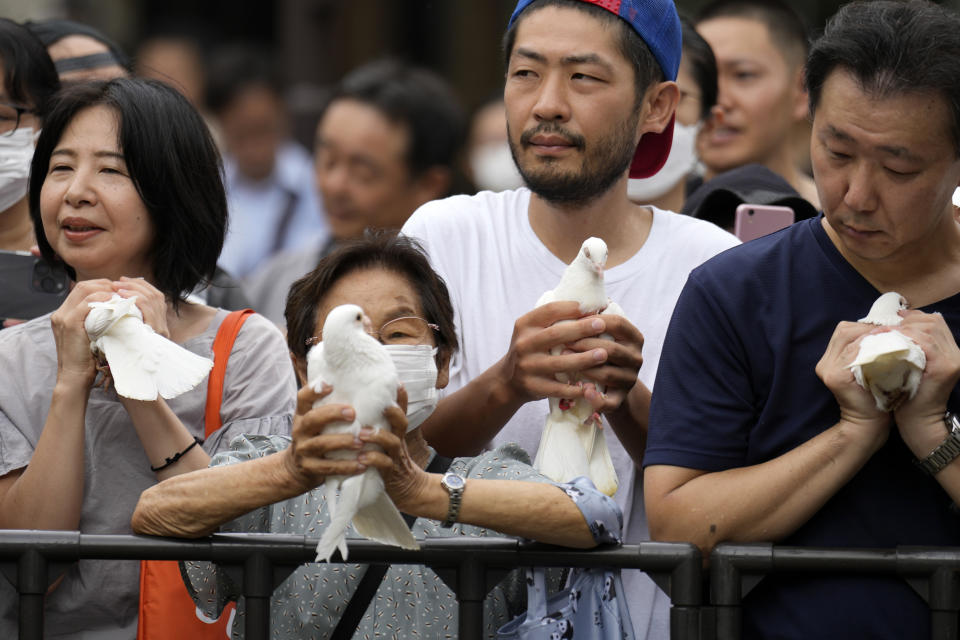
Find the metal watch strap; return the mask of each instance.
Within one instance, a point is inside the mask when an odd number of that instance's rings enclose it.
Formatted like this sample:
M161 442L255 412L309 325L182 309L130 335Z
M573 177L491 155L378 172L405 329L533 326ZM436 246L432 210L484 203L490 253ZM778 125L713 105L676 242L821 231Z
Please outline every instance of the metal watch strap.
M960 419L954 414L948 411L944 416L944 421L947 431L947 435L944 441L938 446L925 459L915 461L919 467L932 476L938 473L960 455Z
M449 506L447 515L445 519L440 525L444 528L450 528L457 520L459 514L463 493L465 486L465 481L462 477L452 473L446 473L441 480L441 484L447 492L449 496Z

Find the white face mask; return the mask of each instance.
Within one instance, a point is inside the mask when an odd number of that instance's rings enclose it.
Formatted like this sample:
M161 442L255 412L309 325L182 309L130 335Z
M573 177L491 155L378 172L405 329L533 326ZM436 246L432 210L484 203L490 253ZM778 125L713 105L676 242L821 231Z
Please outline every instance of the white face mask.
M28 127L20 127L10 135L0 135L0 212L5 211L24 198L27 194L30 165L34 151L35 133L33 129Z
M404 385L408 398L407 414L408 423L407 432L419 427L434 410L439 398L436 386L438 375L435 357L437 349L429 345L384 345L390 355L397 369L399 381Z
M697 163L696 148L696 139L701 125L684 125L675 121L674 135L671 149L665 164L655 175L645 179L628 179L628 196L630 200L638 203L645 204L654 200L665 194L693 170Z
M523 186L523 180L515 164L509 149L509 144L505 141L486 143L473 150L470 157L470 163L475 184L478 190L488 190L496 192L518 188Z

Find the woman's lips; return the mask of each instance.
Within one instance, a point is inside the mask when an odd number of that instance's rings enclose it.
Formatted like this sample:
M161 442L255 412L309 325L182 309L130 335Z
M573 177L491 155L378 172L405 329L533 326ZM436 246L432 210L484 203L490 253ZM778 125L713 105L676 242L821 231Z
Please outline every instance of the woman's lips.
M67 239L74 242L79 242L90 238L100 233L103 229L89 221L81 218L69 218L62 221L60 225L62 232Z

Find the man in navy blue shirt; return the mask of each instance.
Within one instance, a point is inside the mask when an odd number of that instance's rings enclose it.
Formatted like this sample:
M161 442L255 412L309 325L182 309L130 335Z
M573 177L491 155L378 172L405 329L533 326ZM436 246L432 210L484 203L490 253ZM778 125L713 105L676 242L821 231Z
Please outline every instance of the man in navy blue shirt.
M644 479L649 523L653 539L693 541L706 553L719 542L773 541L793 545L868 547L960 544L960 443L960 424L950 412L960 412L960 228L951 209L951 195L960 182L960 18L930 2L874 2L846 4L833 18L807 58L806 79L813 119L812 162L824 215L721 254L692 273L676 307L666 339L654 388ZM899 578L767 577L744 599L744 636L790 638L929 638L929 612L923 600ZM872 395L857 384L849 367L864 335L887 329L857 322L882 292L898 291L909 303L899 330L920 344L928 360L917 395L889 413L878 409Z

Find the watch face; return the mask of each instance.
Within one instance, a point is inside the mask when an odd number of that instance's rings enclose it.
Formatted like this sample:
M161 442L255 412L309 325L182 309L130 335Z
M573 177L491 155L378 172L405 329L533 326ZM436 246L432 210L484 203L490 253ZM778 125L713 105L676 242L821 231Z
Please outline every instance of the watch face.
M454 474L448 474L444 476L444 482L449 488L454 490L461 489L465 486L465 482L463 478Z

